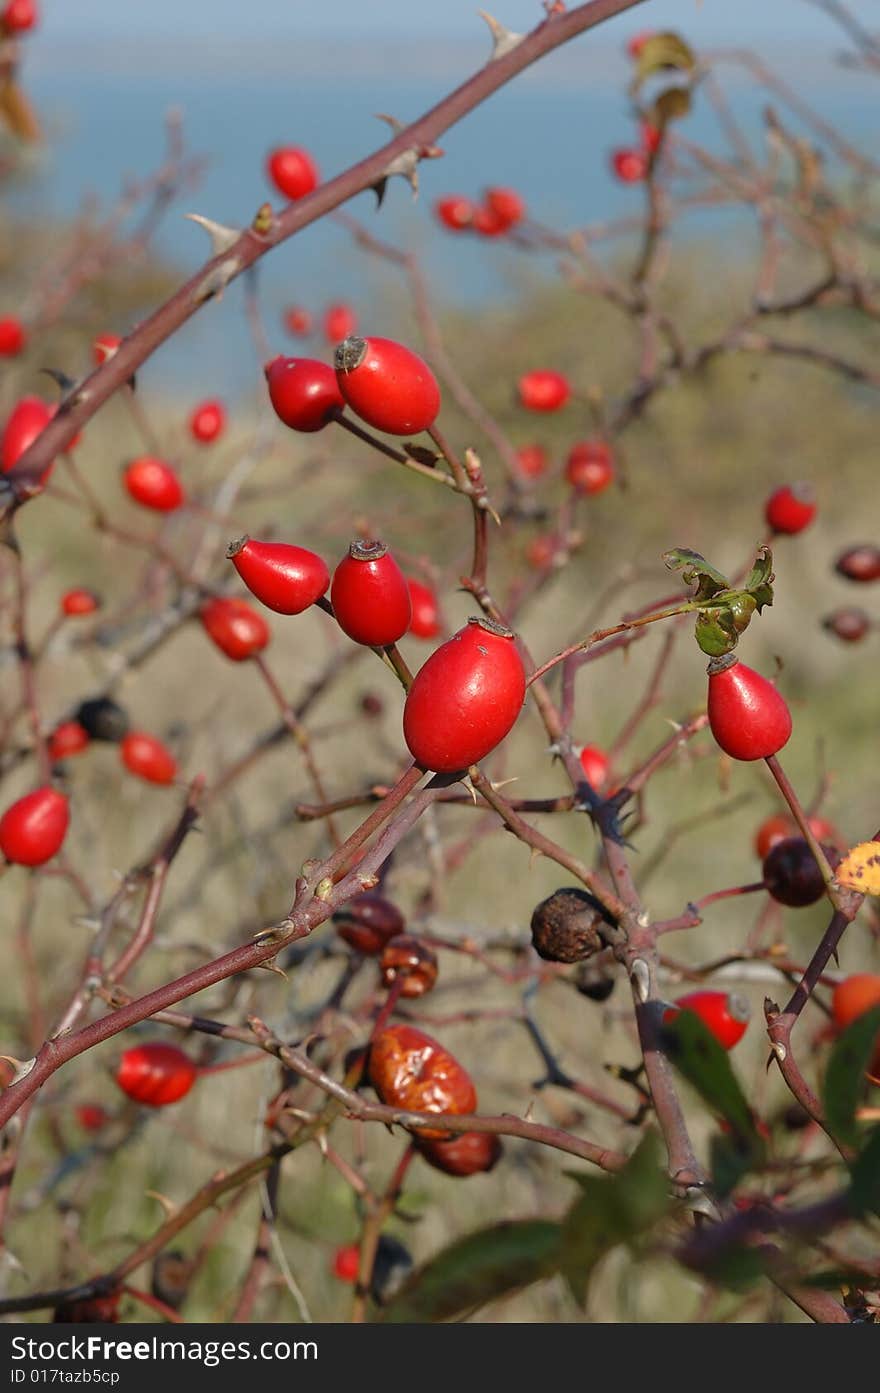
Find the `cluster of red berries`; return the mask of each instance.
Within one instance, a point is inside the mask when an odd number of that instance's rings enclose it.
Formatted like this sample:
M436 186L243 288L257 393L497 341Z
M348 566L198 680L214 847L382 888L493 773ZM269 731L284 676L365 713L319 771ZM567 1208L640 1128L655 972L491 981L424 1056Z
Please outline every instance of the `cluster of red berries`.
M358 326L357 315L350 305L343 302L329 304L321 318L321 329L324 337L330 344L335 344L355 334ZM296 337L307 337L313 332L313 316L309 310L301 306L289 306L283 313L283 324L288 333Z
M613 173L620 182L627 183L644 182L649 172L653 155L659 150L663 136L662 129L644 120L640 125L640 145L635 147L620 147L610 153L609 160Z
M458 194L443 196L435 202L434 209L438 221L447 229L454 232L473 232L481 236L492 238L504 235L523 221L526 213L525 203L519 194L509 188L489 188L479 202Z

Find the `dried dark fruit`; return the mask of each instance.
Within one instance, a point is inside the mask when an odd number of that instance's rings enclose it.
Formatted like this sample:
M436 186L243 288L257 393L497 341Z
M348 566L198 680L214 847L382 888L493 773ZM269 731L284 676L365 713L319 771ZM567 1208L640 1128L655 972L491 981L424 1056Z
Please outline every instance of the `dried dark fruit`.
M390 1301L397 1293L413 1266L413 1259L405 1245L397 1239L384 1233L379 1239L374 1263L370 1289L370 1294L374 1302L380 1306Z
M185 1301L193 1274L193 1262L178 1250L170 1250L159 1253L153 1264L151 1279L151 1291L154 1296L176 1311Z
M871 627L871 619L865 611L856 607L845 607L832 612L823 619L822 624L826 631L833 634L843 642L852 643L858 642L865 637Z
M401 1024L388 1027L379 1033L371 1043L368 1068L370 1081L383 1103L404 1111L462 1115L475 1113L477 1106L476 1091L469 1074L454 1056L434 1039L412 1026ZM444 1140L449 1134L441 1130L420 1127L415 1131L419 1137Z
M62 1302L55 1308L52 1319L54 1323L115 1323L119 1321L118 1308L122 1293L118 1289L107 1293L77 1300Z
M531 920L532 942L536 952L545 960L566 963L581 962L608 945L602 931L602 925L612 923L599 901L587 891L572 887L557 890L534 909Z
M340 936L355 949L367 955L379 955L389 940L405 930L406 924L404 917L398 908L383 896L373 891L368 891L356 896L331 916Z
M775 900L790 907L803 907L818 901L824 893L825 885L820 869L806 840L800 837L788 837L774 844L764 861L762 868L763 880L768 891ZM834 847L822 843L822 849L833 869L840 863L840 854Z
M103 697L84 700L77 709L73 718L87 733L91 739L116 743L122 740L128 732L130 724L128 714L123 708L110 698Z
M438 973L438 963L436 955L430 947L414 936L406 934L398 934L387 943L382 952L380 966L383 985L387 988L402 978L401 995L406 998L420 997L432 989L436 981Z

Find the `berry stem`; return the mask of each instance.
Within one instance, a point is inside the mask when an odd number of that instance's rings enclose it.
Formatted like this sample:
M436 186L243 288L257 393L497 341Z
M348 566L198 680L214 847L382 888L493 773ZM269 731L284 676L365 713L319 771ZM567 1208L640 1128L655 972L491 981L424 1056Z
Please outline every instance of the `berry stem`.
M709 894L691 904L688 908L698 912L714 902L746 894L762 891L766 889L765 882L761 881L720 890Z
M606 629L597 630L549 659L528 677L526 685L530 686L554 667L568 658L591 647L597 643L627 631L639 629L660 620L694 612L704 606L688 600L682 604L637 618L625 621Z
M413 675L394 642L381 649L376 650L390 666L397 676L404 690L408 692L413 682Z
M457 485L455 479L431 466L415 460L381 440L340 412L334 414L332 419L357 438L368 444L385 456L435 482L457 490Z
M371 1042L383 1030L395 1009L399 1000L407 978L401 975L396 978L389 989L385 1000L380 1009L372 1028L370 1036Z

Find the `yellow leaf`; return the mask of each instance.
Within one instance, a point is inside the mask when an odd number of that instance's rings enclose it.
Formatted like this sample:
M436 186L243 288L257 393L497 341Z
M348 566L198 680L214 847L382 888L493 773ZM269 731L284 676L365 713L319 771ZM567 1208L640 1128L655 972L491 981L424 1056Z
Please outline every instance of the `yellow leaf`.
M835 877L842 886L864 894L880 895L880 841L870 841L857 845L849 851L835 872Z

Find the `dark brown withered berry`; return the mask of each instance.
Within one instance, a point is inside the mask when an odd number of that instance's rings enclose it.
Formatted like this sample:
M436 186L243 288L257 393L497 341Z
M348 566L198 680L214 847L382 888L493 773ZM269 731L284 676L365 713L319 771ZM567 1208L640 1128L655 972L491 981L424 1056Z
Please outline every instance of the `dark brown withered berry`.
M774 844L764 861L762 868L763 880L768 891L775 900L790 907L802 907L815 903L823 896L825 886L820 869L805 839L798 837L788 837ZM827 844L822 844L822 848L832 868L840 864L840 854L835 848Z
M175 1310L179 1309L185 1301L193 1274L193 1262L178 1250L170 1250L159 1253L154 1261L151 1276L151 1292L156 1298Z
M84 700L77 709L73 718L87 733L91 739L109 742L120 742L128 732L130 723L127 712L112 699L102 697Z
M396 935L404 932L406 925L404 917L396 906L377 892L367 891L355 897L333 914L332 919L341 937L355 949L367 955L377 955L381 953L386 943Z
M865 637L871 627L871 619L865 611L856 607L843 607L829 614L823 619L822 624L826 631L832 634L843 642L852 643L858 642Z
M609 967L589 962L582 962L578 967L574 976L575 985L578 992L597 1002L602 1002L608 999L614 990L616 979Z
M573 887L559 889L535 907L531 920L532 942L536 952L545 960L566 963L581 962L608 945L601 927L610 922L599 901L586 891Z
M880 546L872 544L860 544L847 549L837 557L834 568L838 574L849 580L862 583L868 583L880 580Z

